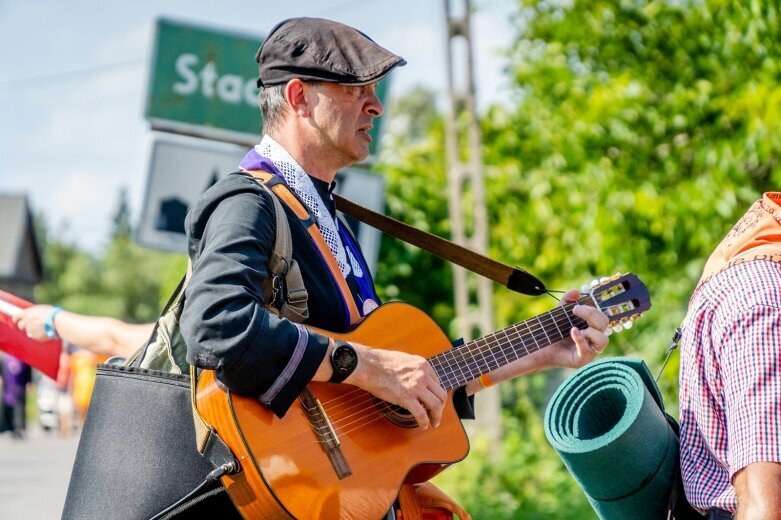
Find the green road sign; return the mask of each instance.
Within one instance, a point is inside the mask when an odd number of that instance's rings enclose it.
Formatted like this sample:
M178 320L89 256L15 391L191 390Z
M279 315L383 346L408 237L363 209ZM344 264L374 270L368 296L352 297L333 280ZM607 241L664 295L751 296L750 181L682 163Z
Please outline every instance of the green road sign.
M262 41L262 37L224 31L159 18L156 29L156 39L145 115L156 129L164 130L220 140L244 142L256 142L260 131L261 119L257 103L258 90L256 86L257 66L253 58Z
M254 56L263 40L260 36L227 31L164 19L157 19L156 36L145 114L154 129L217 140L246 144L258 142L262 119L257 104L258 89L256 85L257 67ZM382 118L374 122L370 152L371 156L376 156ZM389 81L383 80L377 87L378 96L385 103Z

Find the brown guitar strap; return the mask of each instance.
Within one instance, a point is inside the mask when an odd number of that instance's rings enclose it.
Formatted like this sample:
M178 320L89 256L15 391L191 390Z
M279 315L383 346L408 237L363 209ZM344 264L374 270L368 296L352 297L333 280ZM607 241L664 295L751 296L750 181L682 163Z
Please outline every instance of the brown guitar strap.
M475 273L497 282L511 290L523 294L536 296L548 292L544 284L532 274L518 267L512 267L485 256L434 234L426 232L360 205L334 193L335 206L342 212L383 232L420 248Z
M518 293L535 296L547 293L545 285L538 278L521 268L507 265L436 235L421 230L358 204L337 194L333 194L336 208L345 214L400 240L404 241L477 274L492 280ZM244 170L271 189L281 200L287 204L302 221L308 222L307 229L328 265L348 304L352 324L358 323L361 319L350 290L319 230L311 218L307 209L283 182L274 182L276 175L260 170L249 171Z

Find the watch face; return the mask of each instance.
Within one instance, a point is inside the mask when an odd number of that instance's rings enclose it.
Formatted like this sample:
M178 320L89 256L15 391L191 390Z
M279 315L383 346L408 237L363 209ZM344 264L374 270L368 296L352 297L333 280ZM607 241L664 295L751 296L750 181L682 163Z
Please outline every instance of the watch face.
M345 345L341 345L334 350L332 359L333 361L334 368L345 373L350 373L357 367L357 356L353 348Z

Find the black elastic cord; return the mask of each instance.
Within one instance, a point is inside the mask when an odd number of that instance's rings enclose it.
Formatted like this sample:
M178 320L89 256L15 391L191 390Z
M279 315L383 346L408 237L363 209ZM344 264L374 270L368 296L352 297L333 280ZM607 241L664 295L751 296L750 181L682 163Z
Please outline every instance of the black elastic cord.
M566 291L556 290L550 290L546 289L544 293L552 297L552 298L558 302L562 300L561 299L560 297L552 293L555 293L564 294L565 292Z
M189 493L167 508L150 518L149 520L159 520L192 498L213 482L219 480L223 475L232 473L236 471L237 467L236 462L231 462L223 464L210 472L207 476L205 480Z
M682 330L679 326L678 328L676 328L670 341L668 345L666 356L662 366L659 371L656 380L658 382L660 377L670 358L674 350L678 348L680 341L682 337Z

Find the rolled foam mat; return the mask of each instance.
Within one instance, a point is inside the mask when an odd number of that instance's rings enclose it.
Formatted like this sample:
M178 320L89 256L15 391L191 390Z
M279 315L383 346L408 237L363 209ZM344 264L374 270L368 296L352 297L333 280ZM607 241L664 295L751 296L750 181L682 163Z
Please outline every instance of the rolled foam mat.
M545 416L545 434L586 496L601 520L660 520L666 518L668 502L678 460L678 439L664 412L661 394L644 362L633 358L607 358L584 366L566 380L556 391L547 408Z

